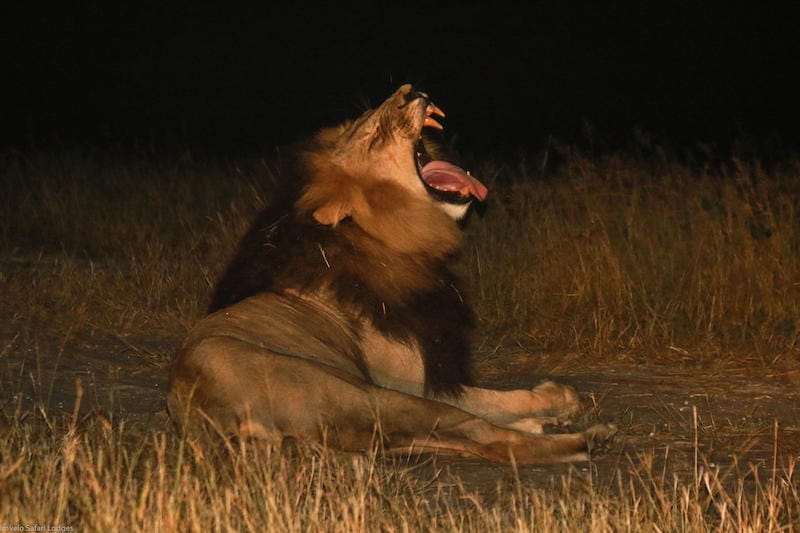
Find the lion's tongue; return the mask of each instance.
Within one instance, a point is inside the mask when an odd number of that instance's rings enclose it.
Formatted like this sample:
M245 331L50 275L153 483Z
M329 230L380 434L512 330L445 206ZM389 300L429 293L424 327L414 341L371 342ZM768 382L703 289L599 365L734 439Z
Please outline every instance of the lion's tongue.
M421 175L424 181L436 189L446 191L460 192L464 196L470 194L480 201L484 200L489 190L479 181L467 173L459 167L445 161L432 161L425 165L421 171Z

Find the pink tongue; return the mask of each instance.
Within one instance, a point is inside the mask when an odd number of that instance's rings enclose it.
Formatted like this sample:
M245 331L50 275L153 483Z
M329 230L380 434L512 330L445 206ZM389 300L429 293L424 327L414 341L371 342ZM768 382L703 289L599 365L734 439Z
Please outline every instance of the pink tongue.
M420 172L424 181L437 190L459 192L464 196L470 194L480 201L484 200L489 190L479 181L466 173L463 169L445 161L432 161L424 166Z

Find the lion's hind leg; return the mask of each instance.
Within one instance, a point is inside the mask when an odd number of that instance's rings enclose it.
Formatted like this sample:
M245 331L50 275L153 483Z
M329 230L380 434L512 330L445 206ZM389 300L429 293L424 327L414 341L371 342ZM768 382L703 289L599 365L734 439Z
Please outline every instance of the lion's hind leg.
M409 454L432 453L440 455L467 456L480 457L491 461L505 463L514 461L519 464L546 464L583 461L589 460L591 451L600 446L612 437L616 430L612 425L596 425L583 432L545 435L527 433L494 425L482 419L469 415L469 418L451 425L447 417L439 422L435 429L427 435L390 435L385 438L387 452L393 454Z
M616 430L611 426L598 425L579 433L541 435L498 426L486 420L447 404L387 389L373 390L373 403L387 452L395 454L414 453L436 453L442 455L475 456L498 462L515 461L520 464L542 464L588 460L591 448L611 437Z
M177 398L192 393L185 416L206 419L222 436L273 440L288 437L327 443L342 450L359 451L371 449L379 436L384 449L390 453L419 453L434 452L444 455L475 456L499 462L515 461L521 464L562 462L588 459L589 443L586 433L551 435L536 435L498 426L473 414L444 403L377 386L347 372L313 360L284 355L230 337L214 337L204 340L176 361L171 384L174 410L185 406Z

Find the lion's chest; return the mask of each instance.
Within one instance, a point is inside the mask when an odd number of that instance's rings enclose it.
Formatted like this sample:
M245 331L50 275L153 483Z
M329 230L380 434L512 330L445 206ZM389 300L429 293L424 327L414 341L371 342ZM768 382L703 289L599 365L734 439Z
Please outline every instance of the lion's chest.
M423 360L418 346L412 342L408 344L388 338L376 330L368 321L363 326L361 337L361 347L363 351L363 355L372 378L378 385L418 396L422 395L424 390L425 374Z

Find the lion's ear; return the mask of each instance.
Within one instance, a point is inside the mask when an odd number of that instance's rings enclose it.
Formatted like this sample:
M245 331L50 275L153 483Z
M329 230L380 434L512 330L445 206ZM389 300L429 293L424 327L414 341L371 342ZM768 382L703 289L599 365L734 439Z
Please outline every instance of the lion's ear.
M313 212L314 219L321 224L335 226L344 219L352 215L352 206L346 201L338 200L340 201L332 201L320 207Z

